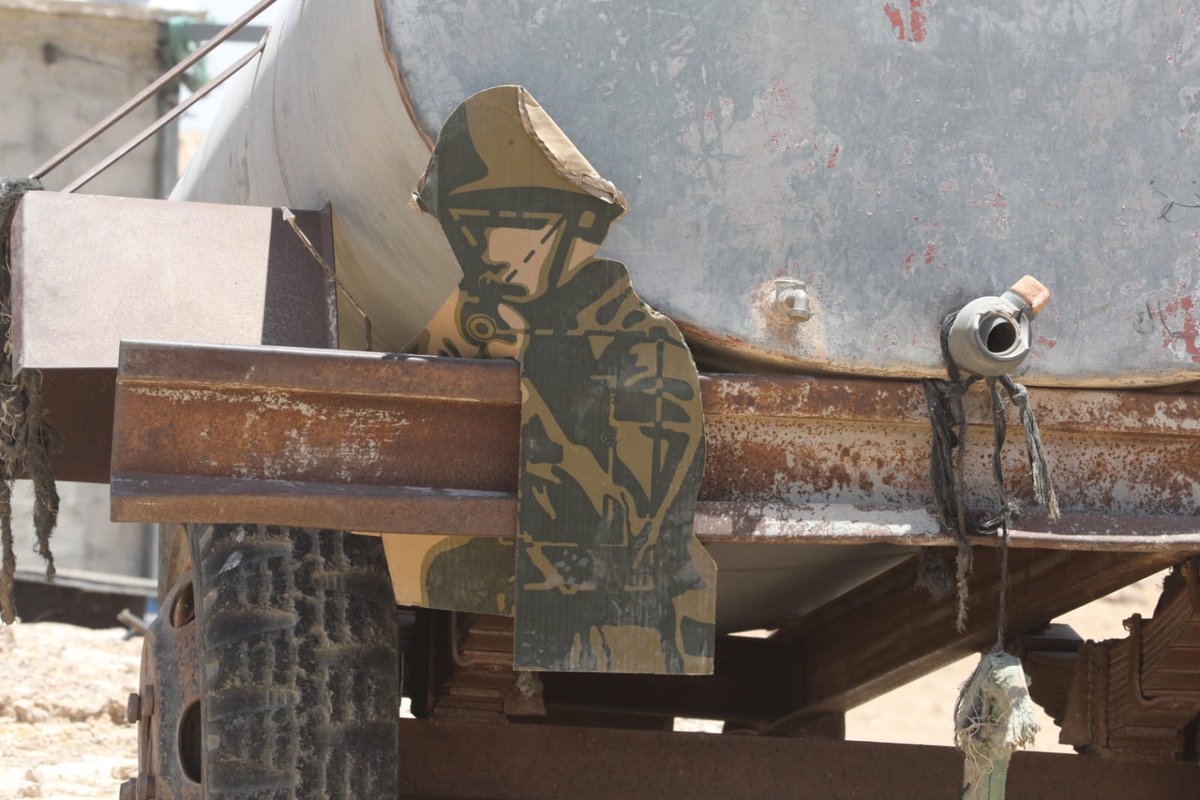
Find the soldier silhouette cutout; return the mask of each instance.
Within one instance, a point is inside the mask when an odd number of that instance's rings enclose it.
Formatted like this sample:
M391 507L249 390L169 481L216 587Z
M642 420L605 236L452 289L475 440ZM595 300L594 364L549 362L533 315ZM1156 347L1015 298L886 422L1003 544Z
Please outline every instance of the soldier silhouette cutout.
M693 535L693 518L703 470L704 442L698 373L677 326L637 297L624 264L594 257L611 224L627 210L624 196L592 167L524 88L504 85L475 94L456 109L444 125L415 196L418 207L438 219L464 274L457 291L409 348L410 352L463 357L509 357L520 361L522 404L515 581L511 601L515 609L515 668L528 669L678 673L710 673L715 634L715 563ZM426 567L426 586L448 586L473 558L511 557L511 546L440 547Z

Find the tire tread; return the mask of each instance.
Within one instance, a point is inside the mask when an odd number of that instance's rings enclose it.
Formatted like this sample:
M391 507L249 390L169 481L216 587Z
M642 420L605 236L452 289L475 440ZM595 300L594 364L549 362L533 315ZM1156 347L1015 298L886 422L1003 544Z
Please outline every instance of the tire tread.
M399 646L391 587L379 539L346 533L271 526L198 525L192 534L194 564L202 565L197 580L198 618L205 698L202 711L203 780L207 796L227 800L346 798L395 798L399 792L396 765L399 692Z

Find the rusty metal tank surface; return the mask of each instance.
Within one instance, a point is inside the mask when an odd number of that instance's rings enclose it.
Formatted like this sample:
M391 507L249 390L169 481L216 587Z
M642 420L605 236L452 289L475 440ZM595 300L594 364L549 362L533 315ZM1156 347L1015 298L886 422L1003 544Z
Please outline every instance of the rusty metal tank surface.
M912 377L942 374L937 325L949 309L1033 272L1055 291L1055 301L1037 321L1023 379L1030 384L1080 386L1160 385L1200 380L1200 3L1073 2L935 3L925 0L838 3L554 0L538 3L307 0L289 5L258 69L243 76L239 97L175 194L183 198L316 207L329 198L338 216L339 268L372 317L383 347L398 348L421 327L458 279L454 260L435 230L406 204L428 155L428 137L464 97L490 85L516 82L527 87L599 170L627 194L632 209L607 239L606 255L626 262L643 297L681 323L702 358L723 366Z

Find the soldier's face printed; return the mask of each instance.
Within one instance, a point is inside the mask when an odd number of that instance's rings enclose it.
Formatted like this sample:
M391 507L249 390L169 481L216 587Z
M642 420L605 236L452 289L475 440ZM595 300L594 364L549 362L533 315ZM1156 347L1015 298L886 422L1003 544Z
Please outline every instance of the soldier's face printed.
M487 244L483 261L501 268L495 273L502 282L522 287L528 291L530 297L538 297L546 291L546 276L549 260L559 242L559 233L563 227L559 221L550 221L540 228L516 227L493 227L486 232Z

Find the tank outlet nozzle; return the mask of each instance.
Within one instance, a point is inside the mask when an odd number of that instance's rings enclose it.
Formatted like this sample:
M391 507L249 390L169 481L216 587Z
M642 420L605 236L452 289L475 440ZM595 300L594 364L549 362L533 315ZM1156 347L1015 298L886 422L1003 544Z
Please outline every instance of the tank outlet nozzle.
M950 326L948 341L950 356L959 368L983 376L997 376L1013 372L1018 368L1028 355L1030 348L1032 319L1050 300L1050 291L1032 276L1025 276L1000 296L980 297L966 304L956 315Z

